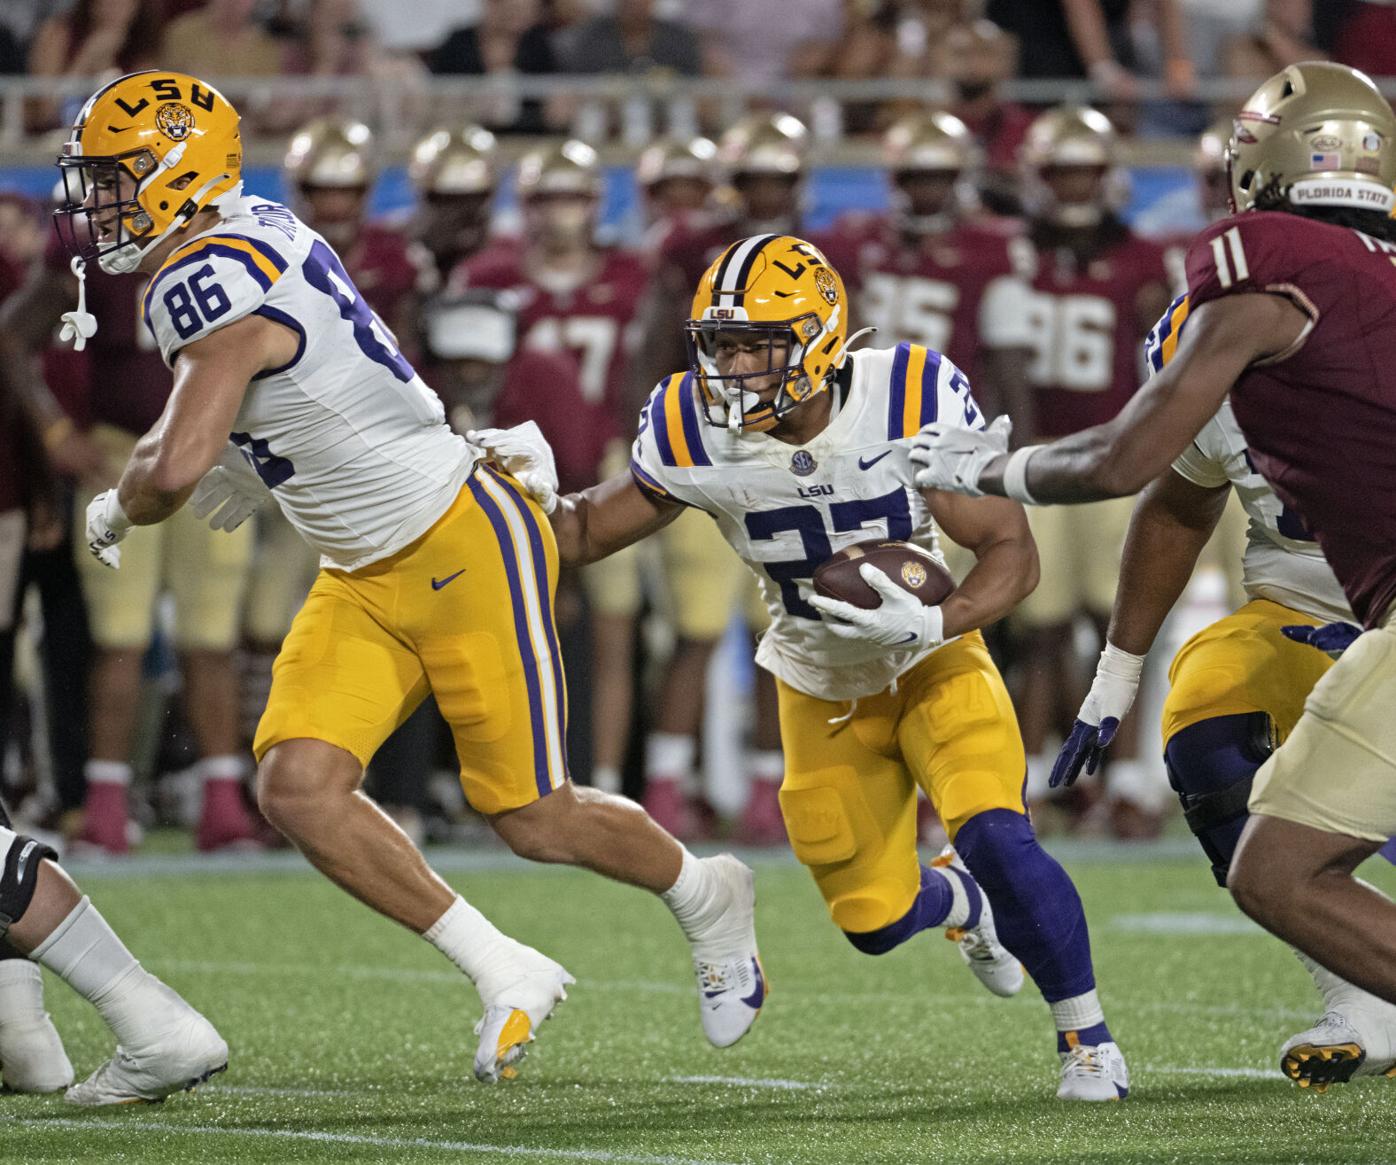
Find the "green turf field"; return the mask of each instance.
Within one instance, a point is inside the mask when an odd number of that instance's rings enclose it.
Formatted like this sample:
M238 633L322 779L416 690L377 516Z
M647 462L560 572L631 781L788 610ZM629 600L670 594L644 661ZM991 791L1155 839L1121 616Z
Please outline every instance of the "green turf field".
M454 883L507 930L563 960L579 981L514 1081L490 1089L472 1080L474 993L436 952L360 907L287 855L213 867L176 856L77 870L84 885L144 960L209 1014L233 1047L230 1071L198 1092L158 1105L90 1114L49 1098L0 1097L0 1160L19 1162L612 1162L643 1163L1058 1162L1388 1162L1396 1160L1396 1080L1367 1080L1312 1096L1279 1078L1277 1044L1316 1015L1309 979L1280 945L1243 922L1186 842L1157 851L1060 847L1085 896L1106 1012L1133 1070L1133 1095L1122 1104L1067 1106L1053 1098L1057 1066L1049 1014L1029 986L1016 1000L996 1000L978 986L939 934L922 937L880 960L858 955L829 924L811 881L787 859L758 859L759 926L773 993L761 1020L741 1045L720 1053L700 1036L683 941L658 901L583 874L530 867L496 856L438 855ZM109 1055L106 1033L90 1007L50 980L49 1003L80 1076ZM1368 874L1393 892L1396 870L1372 862Z

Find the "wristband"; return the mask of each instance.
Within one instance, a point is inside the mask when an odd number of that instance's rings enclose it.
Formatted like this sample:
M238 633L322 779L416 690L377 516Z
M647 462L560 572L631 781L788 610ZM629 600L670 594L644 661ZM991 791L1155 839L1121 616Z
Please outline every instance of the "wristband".
M1003 471L1003 484L1005 496L1026 505L1035 505L1039 504L1028 488L1026 478L1027 466L1031 457L1042 446L1033 445L1021 448L1011 453Z
M118 488L114 487L106 492L106 499L103 510L103 519L114 534L123 534L131 528L133 524L121 505L118 494Z
M1131 653L1119 648L1107 641L1104 649L1101 654L1098 671L1109 676L1137 684L1141 676L1145 657Z

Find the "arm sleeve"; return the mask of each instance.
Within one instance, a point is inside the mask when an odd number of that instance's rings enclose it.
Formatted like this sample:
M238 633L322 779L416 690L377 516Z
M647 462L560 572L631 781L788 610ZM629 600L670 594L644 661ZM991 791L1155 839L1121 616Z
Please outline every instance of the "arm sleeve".
M180 349L260 309L284 268L241 239L224 240L216 237L197 241L159 271L146 289L142 312L166 364L171 366Z
M1173 470L1189 482L1204 488L1216 488L1228 485L1230 480L1226 468L1226 441L1216 418L1208 422L1172 465Z
M674 458L665 455L660 442L661 427L667 424L664 413L666 392L671 391L671 381L678 381L676 377L661 382L653 391L640 412L637 435L633 443L629 467L632 478L640 490L654 500L665 503L690 505L694 504L688 495L690 491L677 479L672 466L667 463ZM677 390L678 384L673 384L673 390Z

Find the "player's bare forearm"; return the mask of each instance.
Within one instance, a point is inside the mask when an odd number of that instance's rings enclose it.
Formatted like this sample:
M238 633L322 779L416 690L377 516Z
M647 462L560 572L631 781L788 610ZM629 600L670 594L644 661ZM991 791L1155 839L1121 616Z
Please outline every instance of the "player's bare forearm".
M944 634L948 637L986 626L1005 616L1036 587L1039 575L1038 554L1021 505L1006 499L966 497L935 492L926 495L937 523L949 538L975 553L976 565L942 606Z
M602 559L662 528L678 516L684 507L678 504L664 504L641 491L628 473L618 475L578 493L562 497L550 517L561 562L582 565Z
M291 363L299 346L292 330L261 316L248 316L182 348L174 362L174 387L158 422L138 443L120 482L118 497L123 510L135 525L149 525L163 520L184 504L196 484L217 460L227 443L250 381L261 371Z
M1138 656L1148 653L1163 623L1188 584L1198 557L1223 513L1230 486L1214 489L1196 485L1170 469L1140 492L1123 550L1121 569L1107 637L1113 645Z
M1207 302L1194 310L1171 363L1139 390L1112 421L1044 445L1030 457L1026 474L1027 489L1039 504L1074 504L1133 494L1163 473L1220 406L1233 384L1256 361L1287 350L1297 341L1309 320L1292 302L1276 294L1245 293ZM1008 458L1000 457L980 476L978 485L988 493L1003 495L1003 471Z

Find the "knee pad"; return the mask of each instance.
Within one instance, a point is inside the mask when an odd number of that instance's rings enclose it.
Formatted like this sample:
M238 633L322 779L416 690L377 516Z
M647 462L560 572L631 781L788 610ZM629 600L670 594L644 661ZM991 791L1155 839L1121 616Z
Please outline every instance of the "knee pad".
M10 828L0 828L0 849L5 852L3 867L0 871L0 937L4 936L10 927L21 919L28 908L36 888L41 861L45 859L56 860L56 851L36 840L14 833Z
M1268 713L1258 712L1218 717L1200 721L1174 734L1165 745L1165 763L1171 785L1179 797L1187 824L1199 841L1212 864L1213 873L1218 885L1225 888L1230 862L1248 816L1248 801L1255 772L1273 751L1273 726Z

